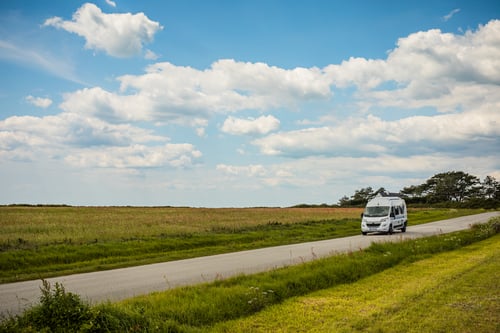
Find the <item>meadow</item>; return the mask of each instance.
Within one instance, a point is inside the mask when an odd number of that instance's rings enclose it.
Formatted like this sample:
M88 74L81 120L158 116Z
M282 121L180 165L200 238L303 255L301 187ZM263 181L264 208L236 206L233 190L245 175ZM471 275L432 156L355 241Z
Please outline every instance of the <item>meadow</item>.
M362 208L337 208L325 207L303 208L216 208L160 207L97 207L1 206L0 211L0 283L122 267L195 257L235 251L354 235L359 233L359 218ZM481 210L431 209L409 209L409 225L482 212Z
M116 303L107 303L91 306L82 301L77 295L67 293L61 285L50 286L46 282L42 291L41 304L16 317L7 318L0 326L0 332L104 332L297 332L471 332L482 333L498 331L500 324L498 273L500 266L500 218L496 217L487 224L475 226L468 230L413 240L391 243L376 243L364 250L334 256L254 275L244 275L211 283L168 290L130 299Z

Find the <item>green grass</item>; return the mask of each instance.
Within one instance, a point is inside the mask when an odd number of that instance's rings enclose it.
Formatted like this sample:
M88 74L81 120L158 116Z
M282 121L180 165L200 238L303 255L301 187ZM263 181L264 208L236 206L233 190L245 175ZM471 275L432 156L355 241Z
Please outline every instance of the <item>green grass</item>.
M0 283L123 267L272 246L348 236L358 234L360 209L316 208L271 208L221 209L161 207L157 208L131 207L0 207ZM481 212L481 210L434 209L430 210L409 210L410 225Z
M109 303L91 307L82 304L76 296L67 293L58 285L53 292L45 291L41 305L29 310L21 316L8 319L0 327L0 332L30 332L51 330L67 331L67 327L77 327L77 331L164 332L293 332L297 331L312 332L489 332L498 331L499 314L497 273L500 266L500 217L488 223L462 232L394 243L375 244L365 250L321 259L308 263L254 275L237 277L213 283L175 289L139 297L114 304ZM73 311L67 311L68 307L80 310L76 317Z
M283 303L269 308L260 313L243 319L222 323L210 329L202 330L213 332L381 332L472 332L481 333L498 332L500 328L500 288L498 284L498 273L500 269L500 235L490 239L450 252L440 254L406 265L399 265L351 284L341 285L304 296L290 299Z

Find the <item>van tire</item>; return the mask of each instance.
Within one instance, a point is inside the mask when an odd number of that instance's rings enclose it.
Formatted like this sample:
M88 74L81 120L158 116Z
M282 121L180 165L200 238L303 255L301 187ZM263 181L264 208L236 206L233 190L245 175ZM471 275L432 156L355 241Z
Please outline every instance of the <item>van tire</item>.
M387 233L387 234L392 235L393 233L393 229L392 224L389 225L389 229Z
M362 235L365 235L363 236L367 235L367 232L362 232Z
M407 225L407 221L405 221L403 226L401 230L403 233L406 232Z

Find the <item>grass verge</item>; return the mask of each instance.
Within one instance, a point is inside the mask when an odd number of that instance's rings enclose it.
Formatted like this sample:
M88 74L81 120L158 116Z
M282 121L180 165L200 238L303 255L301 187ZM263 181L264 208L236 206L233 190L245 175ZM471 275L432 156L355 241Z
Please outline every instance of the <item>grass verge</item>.
M85 310L78 331L118 331L203 332L212 330L225 332L242 331L288 331L294 331L294 327L285 325L301 322L299 328L312 321L311 331L315 328L314 315L328 325L332 325L338 321L328 322L328 316L338 314L326 311L328 301L337 302L338 298L325 296L333 290L318 291L331 288L348 288L350 282L355 290L365 282L365 293L358 293L356 306L361 307L357 310L345 309L346 314L359 321L347 322L346 330L372 331L374 321L382 331L394 320L405 321L405 316L415 314L416 320L420 319L418 309L425 314L424 309L437 301L428 290L437 290L444 284L442 307L449 306L451 319L461 315L451 312L467 308L472 299L467 296L475 293L478 285L484 288L481 295L487 295L488 286L497 286L493 279L485 279L485 284L474 284L475 279L498 271L498 235L485 242L479 243L500 231L500 219L496 218L486 225L477 226L467 231L396 243L375 244L366 250L322 259L301 265L249 276L242 276L209 284L176 289L135 298L115 304L104 304ZM44 313L38 306L21 316L8 319L0 328L0 332L26 332L44 330L45 326L37 327L30 326L37 314ZM392 281L391 288L387 288L387 279L383 279L386 288L377 289L377 279L369 283L369 279L376 279L379 273L392 268L393 272L388 271L380 274L399 275L402 280ZM498 325L498 298L491 298L479 311L487 311L492 314L492 325ZM465 293L449 302L446 298L455 295L453 282L470 272L466 279L456 285ZM295 311L295 319L280 321L284 311ZM462 324L472 331L474 322L473 316L468 316L472 321ZM428 326L422 326L423 330L440 326L431 322ZM421 288L418 283L421 278L429 284ZM397 310L409 308L410 312L404 313ZM467 267L462 262L473 263ZM324 326L329 331L334 326ZM498 296L498 289L492 294ZM304 310L304 304L311 305ZM260 314L252 316L263 310L267 310ZM460 249L457 253L449 252ZM54 296L61 296L59 291ZM44 316L52 317L49 313Z
M0 207L0 283L109 269L160 262L280 245L349 236L359 234L359 215L362 209L310 208L264 208L226 209L115 207ZM482 210L433 209L426 210L417 209L409 211L410 225L482 212Z
M221 323L212 328L202 329L206 332L377 332L413 332L417 333L434 332L470 332L481 333L498 332L500 327L500 290L498 286L498 272L500 268L500 235L460 249L440 254L406 265L399 265L351 284L341 285L304 296L290 299L282 304L271 307L260 313L243 319ZM447 241L455 241L449 237Z

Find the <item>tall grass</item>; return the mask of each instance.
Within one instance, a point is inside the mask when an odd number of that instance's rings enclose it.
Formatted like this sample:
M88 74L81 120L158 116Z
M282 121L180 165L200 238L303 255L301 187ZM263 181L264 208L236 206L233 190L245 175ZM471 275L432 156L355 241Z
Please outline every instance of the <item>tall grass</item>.
M131 311L141 309L148 318L155 318L156 322L175 322L181 327L201 327L251 314L269 305L278 303L292 297L306 294L340 284L353 282L403 262L413 262L440 252L453 250L489 237L497 231L490 224L487 228L483 227L457 233L398 243L378 243L364 251L346 254L318 260L313 262L250 276L242 276L197 287L188 287L137 298L123 302L119 307Z
M363 251L321 259L301 265L275 270L271 272L248 276L241 276L226 280L198 286L186 287L135 298L115 304L106 304L93 308L89 315L91 319L80 326L80 331L93 331L93 322L106 323L106 330L127 332L138 331L185 332L197 332L218 323L251 315L271 305L276 304L295 296L305 295L314 291L325 289L336 285L354 282L358 280L402 263L408 263L432 256L437 253L453 250L490 237L499 231L500 219L495 219L487 225L456 233L396 243L375 244ZM30 332L25 327L26 317L41 310L36 307L23 316L8 319L0 328L0 332ZM36 331L45 327L30 327ZM62 326L61 331L66 327Z
M358 234L360 209L312 208L257 208L235 209L115 207L0 207L0 283L7 282L130 266L279 245L334 238ZM479 212L479 210L444 210L417 210L409 212L410 225L442 218L447 218Z

